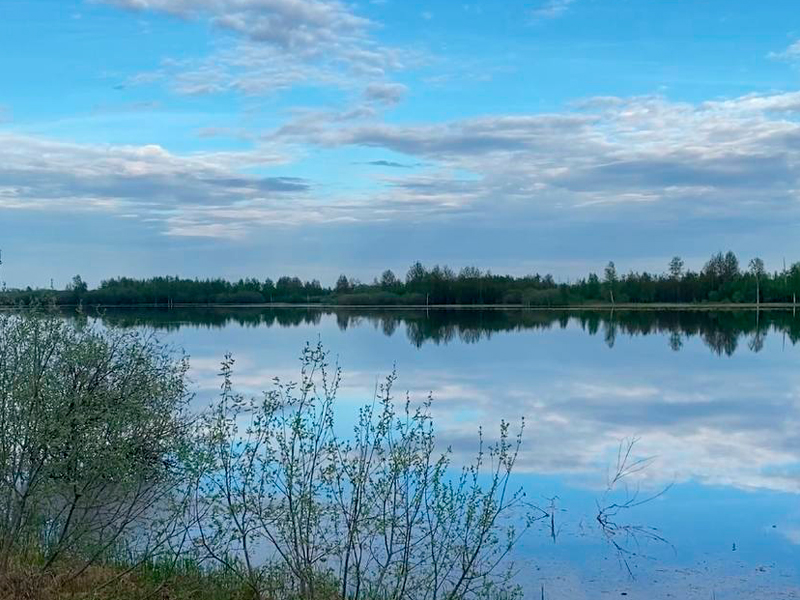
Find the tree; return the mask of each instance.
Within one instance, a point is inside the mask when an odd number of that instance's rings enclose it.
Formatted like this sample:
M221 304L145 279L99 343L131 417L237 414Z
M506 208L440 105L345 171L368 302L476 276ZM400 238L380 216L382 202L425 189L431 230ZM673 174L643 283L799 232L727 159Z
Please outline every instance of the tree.
M792 295L792 300L794 304L796 304L797 296L798 292L800 292L800 262L792 264L789 270L789 278L788 282Z
M722 273L724 281L729 281L734 279L740 275L739 261L735 254L731 251L728 251L725 255L723 262L723 268Z
M591 300L601 299L601 286L599 278L596 273L590 273L586 282L586 297Z
M161 304L254 304L266 301L292 303L329 301L340 304L359 303L382 305L447 304L517 304L542 298L540 291L559 290L558 300L551 294L546 296L549 302L561 304L580 304L593 301L629 303L670 302L747 302L756 294L758 303L793 299L800 289L795 265L778 273L767 273L761 266L755 274L751 264L741 267L734 252L714 252L699 274L687 269L682 258L676 256L670 259L666 271L656 275L645 272L618 273L613 261L607 264L604 276L591 274L572 283L557 283L551 274L538 274L519 277L482 272L477 267L466 267L457 272L443 264L428 269L419 262L413 263L404 278L387 269L366 285L342 274L333 286L323 287L317 280L303 281L297 277L281 276L275 283L268 279L262 284L251 277L232 282L221 279L193 280L176 277L155 277L142 280L124 277L102 281L98 288L90 290L80 277L76 277L65 291L20 288L0 293L0 304L8 306L20 303L53 301L58 304L112 305Z
M461 269L458 276L461 279L478 279L482 276L480 269L474 266L468 266Z
M352 291L352 286L346 275L343 274L338 277L335 287L336 294L344 294Z
M168 544L175 531L160 523L181 481L181 469L176 457L182 455L188 427L185 410L190 397L186 384L187 361L172 356L153 336L139 330L96 329L67 322L56 315L29 312L22 315L0 315L0 461L0 579L14 556L27 552L42 557L41 570L48 570L59 558L69 558L69 576L78 576L113 548L136 548L135 539L149 538L152 543Z
M704 266L702 273L707 277L715 281L721 278L724 268L724 263L725 259L720 251L711 257Z
M385 270L381 275L380 284L384 289L390 289L395 287L399 282L393 271L389 270Z
M424 266L418 261L409 268L406 277L406 283L420 283L427 277L427 272Z
M679 256L674 256L671 260L669 264L669 270L670 276L675 283L676 287L676 302L679 298L679 287L678 285L683 272L684 262Z
M749 270L756 280L756 305L760 304L760 282L765 273L765 268L763 260L755 256L749 263Z
M614 290L618 281L618 277L615 265L613 261L610 261L606 267L604 272L605 278L604 282L609 293L611 303L614 304Z
M261 292L263 296L267 301L272 302L274 298L275 289L275 285L271 278L267 278L264 282L261 288Z
M674 256L671 260L669 264L669 271L670 275L673 280L679 280L683 272L684 262L679 256Z
M81 275L75 275L72 279L69 289L73 291L75 295L80 296L84 294L88 291L88 284L82 280Z
M521 441L521 429L515 437L506 422L501 423L498 442L487 444L479 433L475 459L458 473L452 467L450 449L440 454L430 413L430 399L415 409L409 401L395 405L392 389L396 376L393 372L377 390L375 399L359 410L352 439L340 439L335 421L335 402L341 379L340 370L328 364L326 354L320 345L306 347L301 358L301 371L298 383L284 383L276 379L273 389L260 398L249 399L233 391L233 359L228 355L222 365L221 399L201 419L198 442L207 461L197 479L197 526L191 530L202 563L215 562L249 586L252 598L420 599L436 597L449 600L490 597L513 599L521 596L511 580L512 570L502 566L514 545L535 520L521 491L509 488ZM276 594L270 590L277 572L290 594Z

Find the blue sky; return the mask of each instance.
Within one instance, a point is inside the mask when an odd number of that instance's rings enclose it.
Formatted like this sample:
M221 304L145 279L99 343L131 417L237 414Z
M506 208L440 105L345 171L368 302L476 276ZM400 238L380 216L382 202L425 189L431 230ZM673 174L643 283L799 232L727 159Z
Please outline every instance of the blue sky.
M695 269L715 250L732 248L744 259L760 254L772 269L800 258L800 79L800 14L793 2L592 0L546 0L491 2L365 0L15 0L0 7L0 242L4 259L2 277L12 286L62 284L77 272L93 283L111 275L276 276L289 273L330 282L342 271L367 280L388 266L402 273L415 260L514 272L549 271L564 279L599 269L612 258L621 269L664 269L670 256L681 253Z

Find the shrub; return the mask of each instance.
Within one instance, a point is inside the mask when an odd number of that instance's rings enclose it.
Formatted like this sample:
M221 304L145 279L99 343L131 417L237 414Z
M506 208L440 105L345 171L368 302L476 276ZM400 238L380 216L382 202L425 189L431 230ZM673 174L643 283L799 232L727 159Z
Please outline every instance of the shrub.
M494 596L511 597L516 593L506 563L508 553L532 520L524 512L523 493L507 490L521 437L510 438L508 424L503 424L498 442L488 446L479 438L476 462L455 474L451 470L450 452L437 453L429 400L416 410L407 399L398 409L392 397L394 373L380 387L373 402L361 409L351 440L341 440L334 431L334 404L340 380L339 369L330 367L321 346L307 346L303 354L300 382L292 385L276 380L274 389L258 399L247 399L233 391L233 359L228 356L222 365L222 394L201 425L206 469L197 479L196 540L200 560L210 559L234 572L251 588L254 598L318 598L455 599ZM277 571L285 576L278 594L271 584ZM519 528L504 522L513 517Z
M414 409L408 398L397 407L391 392L397 376L389 375L371 403L361 409L350 440L339 438L334 425L334 407L341 376L319 345L305 347L299 383L276 383L263 397L248 399L233 391L233 358L223 361L220 399L193 423L187 418L187 364L146 331L103 328L34 310L0 319L0 595L56 598L87 586L116 598L132 597L148 588L148 597L182 587L202 585L208 593L260 600L397 599L511 597L519 593L512 583L508 552L531 523L522 492L507 489L521 440L503 423L498 442L486 445L478 435L476 460L460 471L452 469L450 451L439 452L430 415L431 399Z
M60 558L70 556L75 576L109 552L125 545L141 549L164 543L169 534L168 524L155 517L165 510L179 480L179 452L188 426L183 412L188 396L185 385L186 361L176 359L147 332L110 330L72 324L58 317L33 310L21 315L0 315L0 495L0 576L7 572L11 557L22 555L34 557L45 571Z

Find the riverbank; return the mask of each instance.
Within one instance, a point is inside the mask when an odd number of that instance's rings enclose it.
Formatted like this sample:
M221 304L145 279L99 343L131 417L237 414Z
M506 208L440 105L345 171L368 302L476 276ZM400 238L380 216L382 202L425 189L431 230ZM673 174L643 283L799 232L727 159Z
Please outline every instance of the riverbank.
M348 304L322 303L240 303L236 304L216 303L171 303L113 304L58 304L57 308L110 309L208 309L304 309L345 310L355 309L362 310L522 310L549 311L601 311L620 310L643 311L708 311L771 310L795 310L800 308L800 303L779 303L620 303L614 304L604 303L556 305L492 304ZM0 305L0 309L16 309L20 306L8 305Z
M92 566L79 576L73 577L68 562L47 573L42 573L35 561L15 561L6 575L0 575L0 600L131 600L154 599L187 600L252 600L253 591L241 580L219 569L204 569L194 561L167 561L137 565L121 562L114 564Z

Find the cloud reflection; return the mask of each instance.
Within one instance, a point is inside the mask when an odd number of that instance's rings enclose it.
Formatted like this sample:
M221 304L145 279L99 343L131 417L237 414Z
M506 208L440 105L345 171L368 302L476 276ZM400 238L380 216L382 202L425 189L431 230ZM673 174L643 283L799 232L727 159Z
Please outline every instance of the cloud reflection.
M519 468L526 473L559 476L581 487L603 488L605 472L622 437L641 437L638 453L657 457L654 467L641 474L643 485L657 487L673 481L742 489L800 493L800 377L792 366L800 333L800 323L791 312L697 312L423 311L396 310L356 311L248 309L234 312L211 310L107 313L107 321L128 326L144 324L169 331L192 353L196 382L207 399L217 389L216 362L225 350L235 351L239 386L250 394L269 388L272 377L296 378L295 355L305 342L320 337L342 358L345 374L342 405L351 407L371 399L376 380L397 361L400 375L398 390L409 390L413 400L421 401L432 391L435 401L433 410L443 443L451 445L458 458L473 455L478 425L490 436L502 419L526 418L526 442Z

